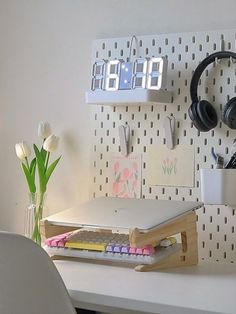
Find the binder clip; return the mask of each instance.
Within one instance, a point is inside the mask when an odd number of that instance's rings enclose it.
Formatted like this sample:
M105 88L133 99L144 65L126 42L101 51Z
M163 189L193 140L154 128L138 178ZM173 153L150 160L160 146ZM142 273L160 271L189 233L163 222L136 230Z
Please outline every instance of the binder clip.
M166 144L168 148L172 150L174 147L174 142L175 124L175 120L174 116L167 116L164 121L165 136L166 140Z
M124 125L119 126L119 136L120 140L121 154L125 156L128 156L129 152L129 148L130 132L130 128L128 124Z

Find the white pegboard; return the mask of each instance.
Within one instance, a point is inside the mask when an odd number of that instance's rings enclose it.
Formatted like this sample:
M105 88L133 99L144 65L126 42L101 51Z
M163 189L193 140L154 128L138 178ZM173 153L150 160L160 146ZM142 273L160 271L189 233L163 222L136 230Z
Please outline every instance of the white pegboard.
M209 54L221 50L223 41L225 50L235 51L236 30L219 31L143 36L137 36L139 46L133 45L131 54L132 58L141 57L151 57L168 56L168 70L167 89L173 91L173 103L165 105L158 104L130 106L91 106L92 146L91 152L92 170L91 195L95 197L102 196L109 196L109 166L110 152L120 152L118 133L118 126L128 121L131 129L131 151L141 153L143 161L142 197L159 199L199 201L200 195L200 168L213 168L213 160L211 156L212 147L218 153L222 154L226 159L230 157L230 147L236 137L236 131L230 129L220 121L215 129L205 133L201 133L196 130L188 117L187 110L191 103L189 89L192 74L199 62ZM176 131L176 145L188 144L194 146L195 154L195 184L194 188L159 186L147 186L146 181L146 167L147 157L146 150L149 145L165 144L163 124L164 118L172 113L175 117L177 122ZM236 218L235 209L225 206L206 206L198 211L199 255L201 259L216 261L236 263ZM207 99L214 105L220 118L222 109L228 100L236 95L236 64L227 60L223 60L218 63L208 66L201 78L198 93L202 98ZM93 52L92 63L101 59L125 58L129 57L131 37L96 40L93 44Z

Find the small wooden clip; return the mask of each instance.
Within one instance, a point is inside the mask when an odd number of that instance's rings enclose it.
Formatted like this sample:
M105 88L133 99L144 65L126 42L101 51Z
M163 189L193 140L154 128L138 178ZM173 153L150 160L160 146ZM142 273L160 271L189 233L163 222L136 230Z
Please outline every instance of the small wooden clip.
M173 149L174 147L174 142L175 124L175 120L174 116L167 116L164 121L165 136L166 140L166 144L169 149Z
M128 124L124 125L119 126L119 136L120 140L121 154L125 156L127 156L129 153L129 145L130 133L130 129Z

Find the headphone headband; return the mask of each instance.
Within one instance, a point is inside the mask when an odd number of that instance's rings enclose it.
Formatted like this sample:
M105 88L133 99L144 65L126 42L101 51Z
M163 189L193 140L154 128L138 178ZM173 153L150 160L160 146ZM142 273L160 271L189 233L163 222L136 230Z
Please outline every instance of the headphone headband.
M220 51L212 54L207 57L198 65L193 74L190 86L190 94L192 102L198 102L197 89L199 80L203 72L208 65L214 62L216 58L219 59L229 58L231 57L234 59L236 59L236 53L228 51Z

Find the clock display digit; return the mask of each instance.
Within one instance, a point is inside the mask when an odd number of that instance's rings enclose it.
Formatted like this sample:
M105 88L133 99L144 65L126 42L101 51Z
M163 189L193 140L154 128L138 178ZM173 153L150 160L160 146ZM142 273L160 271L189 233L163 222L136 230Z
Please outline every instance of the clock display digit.
M167 65L167 60L164 58L151 58L148 63L147 76L147 83L146 88L148 89L152 89L157 90L165 88L166 77Z
M102 60L95 62L93 66L92 80L92 84L91 88L93 91L96 90L100 90L104 89L105 74L105 70L106 64L105 60Z
M107 63L107 67L105 85L105 89L109 91L114 91L118 90L119 86L120 65L122 63L118 60L112 60Z
M139 58L134 61L134 66L133 81L132 88L145 88L146 84L146 79L147 65L148 61L147 59Z

